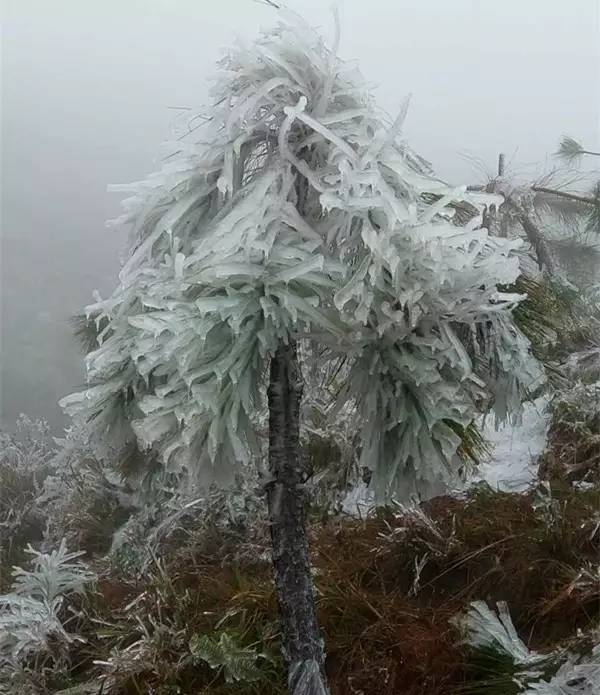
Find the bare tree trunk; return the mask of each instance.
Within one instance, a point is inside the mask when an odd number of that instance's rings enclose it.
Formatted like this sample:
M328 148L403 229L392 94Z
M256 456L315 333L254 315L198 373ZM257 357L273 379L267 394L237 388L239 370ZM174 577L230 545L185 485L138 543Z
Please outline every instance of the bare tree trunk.
M500 212L495 204L491 204L485 207L482 218L482 227L486 228L491 235L503 237L507 236L507 231L505 221L505 216ZM498 159L498 168L497 177L491 180L484 188L488 193L496 193L497 189L498 181L503 178L505 171L505 155L500 153ZM467 187L474 190L478 187Z
M505 173L505 155L504 153L500 153L498 159L498 177L500 178L504 177Z
M288 687L291 695L327 695L328 691L324 674L324 650L317 623L308 541L305 523L305 484L309 473L301 460L299 438L299 413L303 387L302 377L298 361L295 342L291 340L288 344L280 343L271 361L268 394L269 416L269 465L272 478L267 487L276 587L283 635L284 656L288 666Z

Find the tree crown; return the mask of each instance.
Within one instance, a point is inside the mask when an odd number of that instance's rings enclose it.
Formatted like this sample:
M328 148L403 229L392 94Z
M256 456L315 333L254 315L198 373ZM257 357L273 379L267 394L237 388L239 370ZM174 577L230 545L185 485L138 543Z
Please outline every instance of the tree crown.
M468 426L483 401L490 401L499 419L518 411L524 388L536 377L526 342L513 325L510 312L521 297L499 290L518 276L518 259L512 254L518 242L490 237L479 225L483 195L448 186L400 139L404 112L392 123L380 112L359 73L340 60L302 19L282 12L282 22L250 47L238 46L220 62L210 115L194 133L195 141L179 141L159 173L140 183L115 188L130 193L118 224L132 225L129 250L115 293L85 308L88 318L98 326L97 345L87 356L88 387L62 400L66 412L86 421L101 445L119 450L133 444L153 450L167 467L221 471L259 452L255 420L263 405L265 366L280 341L299 336L326 347L322 360L344 359L346 379L336 395L336 404L354 403L363 465L374 469L373 484L381 496L400 487L448 479L462 430Z

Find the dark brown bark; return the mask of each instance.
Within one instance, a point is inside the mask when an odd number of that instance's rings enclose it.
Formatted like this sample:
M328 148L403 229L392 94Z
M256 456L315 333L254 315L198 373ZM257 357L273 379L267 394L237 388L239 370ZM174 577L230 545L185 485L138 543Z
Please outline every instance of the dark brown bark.
M271 361L268 394L269 416L269 463L271 479L267 487L276 589L279 604L284 654L288 667L288 688L292 695L327 694L324 673L324 650L317 623L308 541L305 522L305 487L308 471L300 456L299 430L299 415L303 384L294 341L287 344L281 343Z

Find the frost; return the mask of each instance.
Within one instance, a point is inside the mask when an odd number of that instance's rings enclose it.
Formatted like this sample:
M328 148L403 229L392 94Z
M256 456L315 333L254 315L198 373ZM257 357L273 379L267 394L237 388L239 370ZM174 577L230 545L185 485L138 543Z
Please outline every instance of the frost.
M260 680L261 672L258 663L261 659L269 660L269 656L250 647L244 647L236 643L236 637L223 630L218 640L206 635L195 635L191 638L189 646L192 657L195 661L205 661L212 669L223 672L226 683L243 682L247 683Z
M539 397L536 401L524 403L521 423L505 422L497 428L491 418L482 418L481 423L482 436L490 444L491 452L489 457L480 465L474 478L476 480L484 480L492 487L503 491L522 492L534 481L537 475L537 460L546 447L546 437L549 420L547 409L548 401L547 397Z
M570 656L566 662L562 664L556 673L549 681L542 679L529 685L528 689L524 691L524 695L600 695L600 644L597 644L588 657L583 657Z
M58 549L47 553L38 552L29 546L27 552L33 556L32 562L33 570L25 570L21 568L15 568L13 572L15 579L13 585L13 593L24 596L43 601L51 602L59 596L69 593L81 593L86 583L92 580L93 576L82 562L76 559L82 556L84 552L74 552L68 553L64 539Z
M291 665L288 680L291 695L328 695L328 691L324 683L319 664L313 659L295 663Z
M518 636L509 614L507 605L503 602L498 603L498 610L497 614L490 610L485 602L478 601L471 604L470 610L453 621L464 632L466 643L475 649L490 649L510 658L517 671L511 676L512 680L519 688L518 692L527 695L600 695L600 644L596 644L588 655L582 656L575 655L559 649L543 654L528 649Z
M33 570L14 568L14 580L11 593L0 596L0 683L4 676L10 677L25 659L40 653L52 653L52 640L58 640L58 644L71 642L80 638L67 632L62 624L59 613L65 596L71 593L81 593L94 576L79 559L83 552L68 553L64 539L59 548L49 553L39 553L29 546L28 551L33 557Z
M533 666L542 663L546 657L528 649L519 637L513 624L506 603L501 601L497 606L497 614L490 610L486 603L482 601L473 602L466 614L455 621L465 633L467 643L474 647L490 647L503 652L511 657L515 663L524 666Z
M539 376L526 340L514 327L510 313L521 297L498 290L518 277L517 242L490 237L475 218L463 227L455 225L455 206L465 201L481 211L487 199L441 182L400 137L408 102L392 126L384 121L360 75L340 60L301 19L283 10L281 23L250 47L241 46L225 55L215 82L211 112L191 138L180 140L160 172L130 187L120 222L131 227L129 251L113 295L86 308L90 318L109 323L96 349L87 357L88 390L62 400L64 410L90 427L98 450L117 452L133 442L157 455L167 469L217 475L260 455L257 422L264 417L263 381L267 363L279 342L292 336L323 345L320 365L345 360L345 380L336 393L335 411L351 403L360 440L360 466L373 469L372 486L379 500L399 490L409 492L447 484L455 474L456 427L466 427L487 403L501 423L519 411L524 390Z

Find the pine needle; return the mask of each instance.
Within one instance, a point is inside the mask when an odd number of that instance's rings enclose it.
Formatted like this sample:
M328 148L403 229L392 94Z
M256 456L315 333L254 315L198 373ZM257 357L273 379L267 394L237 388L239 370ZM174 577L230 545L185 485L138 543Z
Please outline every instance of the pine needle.
M569 163L572 163L578 160L585 152L585 151L581 144L573 138L569 136L563 136L560 142L559 147L555 155L560 158Z

